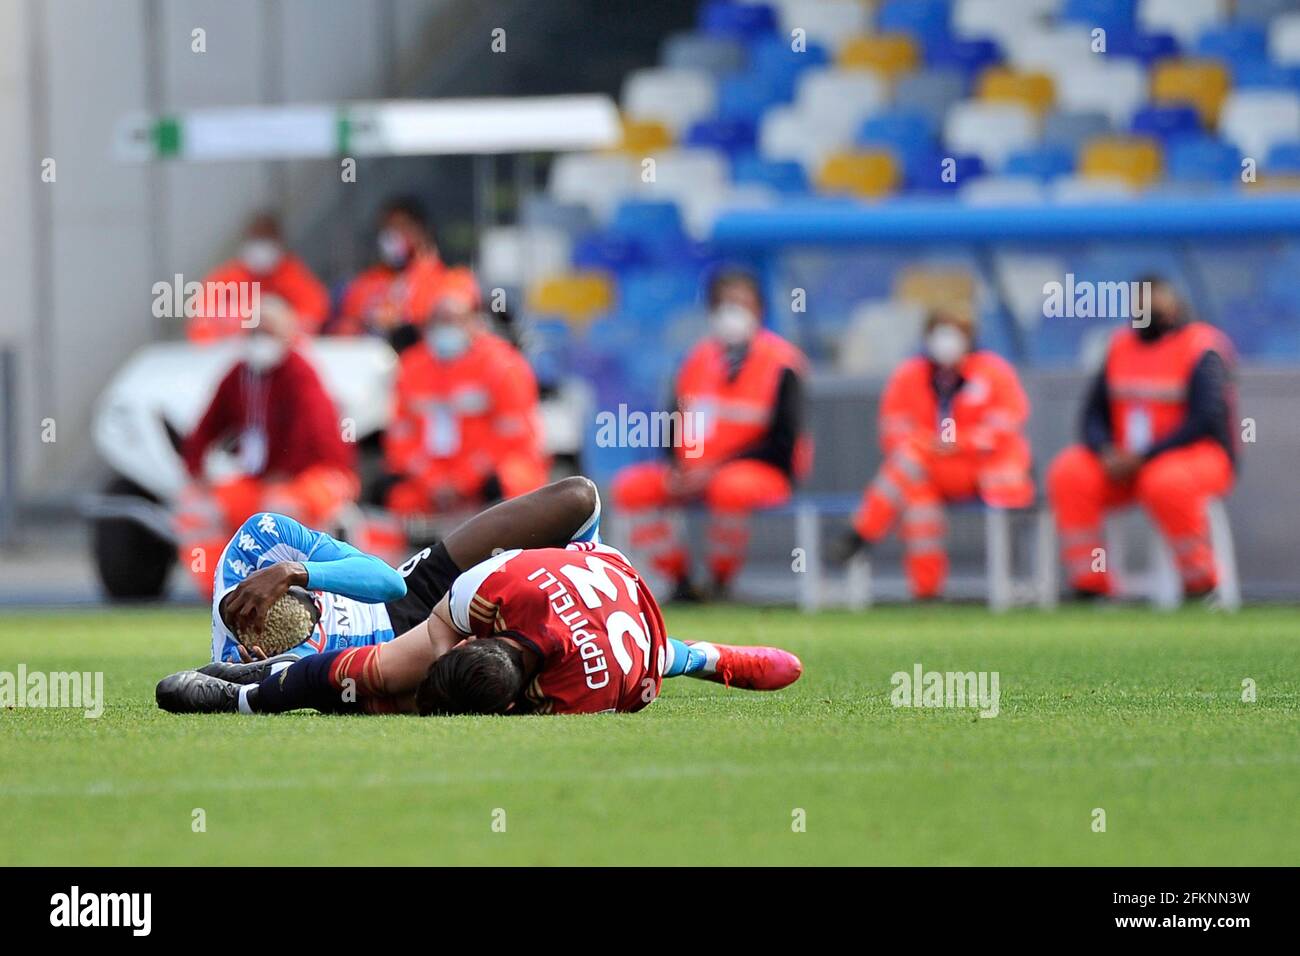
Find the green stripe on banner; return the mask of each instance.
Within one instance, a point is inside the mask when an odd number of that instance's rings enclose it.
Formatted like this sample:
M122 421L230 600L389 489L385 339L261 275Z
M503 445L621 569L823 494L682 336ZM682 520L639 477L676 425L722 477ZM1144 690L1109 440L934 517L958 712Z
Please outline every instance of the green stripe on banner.
M153 131L154 144L159 157L173 157L179 154L181 147L181 125L178 119L174 117L160 117L155 124Z
M336 141L338 154L345 157L350 150L352 129L350 120L345 112L340 112L337 117L336 126Z

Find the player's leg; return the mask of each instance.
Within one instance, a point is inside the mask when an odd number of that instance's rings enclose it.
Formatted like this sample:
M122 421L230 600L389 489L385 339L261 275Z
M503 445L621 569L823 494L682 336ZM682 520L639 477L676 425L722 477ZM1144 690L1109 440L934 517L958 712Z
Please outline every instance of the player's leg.
M795 655L775 647L730 645L703 641L684 641L669 637L665 652L664 677L690 676L724 684L730 687L759 690L778 690L796 681L802 673L802 664Z

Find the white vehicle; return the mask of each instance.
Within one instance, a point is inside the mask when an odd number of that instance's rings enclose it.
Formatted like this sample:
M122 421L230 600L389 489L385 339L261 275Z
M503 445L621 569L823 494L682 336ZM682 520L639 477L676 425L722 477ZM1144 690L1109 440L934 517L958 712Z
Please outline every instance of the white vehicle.
M172 510L188 480L179 451L182 439L195 428L222 378L239 358L238 340L207 345L171 342L145 347L131 357L111 381L100 400L91 430L100 455L114 473L102 493L83 498L82 511L92 524L92 547L98 574L109 597L142 600L162 595L177 554ZM388 423L396 356L388 344L378 338L313 339L303 348L359 446L363 481L379 467L379 439ZM541 407L547 451L558 459L575 455L581 444L582 411L588 398L577 383L546 399ZM225 450L214 450L204 464L209 478L231 473L235 459Z

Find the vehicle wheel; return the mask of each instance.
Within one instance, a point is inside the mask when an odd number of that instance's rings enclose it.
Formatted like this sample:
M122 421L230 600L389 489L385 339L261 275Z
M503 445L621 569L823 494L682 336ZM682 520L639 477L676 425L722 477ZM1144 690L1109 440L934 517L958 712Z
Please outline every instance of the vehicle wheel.
M175 545L160 538L138 523L124 518L97 518L92 523L92 548L98 574L105 590L112 599L135 600L156 598L162 595L171 569L176 560ZM118 478L110 482L105 492L112 495L134 495L153 500L143 489L126 479Z

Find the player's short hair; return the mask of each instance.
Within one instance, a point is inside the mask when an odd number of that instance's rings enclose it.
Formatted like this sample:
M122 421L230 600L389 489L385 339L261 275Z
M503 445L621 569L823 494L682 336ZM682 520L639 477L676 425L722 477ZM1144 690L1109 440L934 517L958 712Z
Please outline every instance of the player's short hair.
M512 643L496 638L484 638L463 644L446 653L434 663L415 694L420 715L505 714L523 689L525 677L523 654Z

